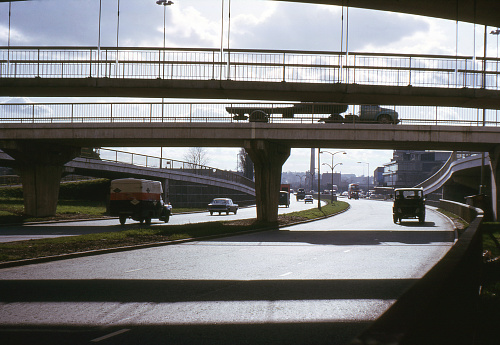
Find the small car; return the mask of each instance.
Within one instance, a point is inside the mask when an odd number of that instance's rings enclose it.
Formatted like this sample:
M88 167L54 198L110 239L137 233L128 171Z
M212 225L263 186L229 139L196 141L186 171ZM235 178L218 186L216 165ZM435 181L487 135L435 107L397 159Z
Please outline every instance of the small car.
M313 196L311 195L305 195L304 199L304 203L313 203L314 201Z
M404 218L418 218L420 223L425 223L425 198L423 192L423 188L400 188L394 190L393 219L394 223L400 222Z
M218 212L220 216L222 212L224 212L228 215L231 212L235 214L237 213L238 208L238 204L233 203L232 199L228 198L214 198L210 204L208 204L207 208L210 213L210 215L213 215L213 213Z

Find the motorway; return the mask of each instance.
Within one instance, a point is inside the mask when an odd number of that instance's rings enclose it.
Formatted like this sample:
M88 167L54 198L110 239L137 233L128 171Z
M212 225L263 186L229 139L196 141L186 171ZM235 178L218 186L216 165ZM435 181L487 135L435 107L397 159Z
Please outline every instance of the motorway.
M121 226L117 218L112 219L71 222L43 222L38 224L26 225L17 225L0 227L0 242L8 242L25 240L78 235L85 234L117 231L142 228L146 227L138 222L128 219L125 226ZM169 224L176 225L224 220L230 220L256 218L256 207L239 208L236 215L220 215L216 214L212 216L207 212L192 213L184 214L174 214L170 219ZM317 207L317 200L312 204L306 204L302 201L297 202L292 196L289 208L283 207L279 207L279 214L294 212ZM163 225L166 223L153 219L152 226Z
M276 230L139 250L85 257L0 270L0 338L3 344L320 344L345 344L385 311L410 286L427 272L453 245L455 236L451 222L439 213L428 210L425 224L410 220L397 225L392 222L392 203L370 200L350 200L351 209L334 217Z

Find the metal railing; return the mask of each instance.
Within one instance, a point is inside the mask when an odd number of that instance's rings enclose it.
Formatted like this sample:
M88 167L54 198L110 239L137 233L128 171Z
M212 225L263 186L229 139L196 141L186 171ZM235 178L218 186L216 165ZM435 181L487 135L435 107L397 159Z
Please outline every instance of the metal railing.
M246 113L255 109L265 112L267 116L265 120L270 123L297 123L310 124L317 123L329 118L333 108L338 107L335 103L320 103L312 104L311 108L302 113L293 109L294 115L289 111L302 103L208 103L204 102L190 103L182 103L178 102L164 103L159 102L147 103L139 102L137 103L0 103L0 123L22 123L45 124L72 123L208 123L216 122L221 123L244 123L249 121L249 116L240 113ZM399 125L446 125L469 126L500 126L500 115L499 110L482 110L478 109L455 107L423 106L383 106L398 113ZM357 105L340 106L344 112L340 114L344 123L363 121L363 116L357 118L349 115L360 114L361 107Z
M146 79L207 80L219 80L308 83L353 83L371 85L413 86L453 88L476 88L499 89L499 59L468 56L369 53L355 52L302 51L284 50L261 50L233 49L222 51L209 48L163 48L147 47L143 48L91 47L10 47L2 46L0 50L0 78L101 78Z
M194 175L220 179L243 185L248 187L255 188L255 182L239 174L232 171L223 170L203 165L186 162L177 160L142 154L123 151L106 148L99 148L97 152L100 160L109 162L129 164L142 167L181 172ZM85 158L89 157L81 157Z

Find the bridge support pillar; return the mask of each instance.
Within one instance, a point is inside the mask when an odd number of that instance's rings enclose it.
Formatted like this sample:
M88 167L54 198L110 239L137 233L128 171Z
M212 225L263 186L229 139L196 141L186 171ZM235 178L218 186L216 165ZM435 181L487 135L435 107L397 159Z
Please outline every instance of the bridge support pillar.
M80 152L80 148L38 143L26 143L10 142L6 145L2 145L5 152L15 159L15 168L20 176L22 181L25 212L26 215L37 217L51 216L55 215L58 200L60 181L62 175L64 164L76 157Z
M257 209L257 220L265 222L276 222L278 218L279 193L280 189L282 166L288 158L290 154L290 147L278 143L262 140L247 140L244 147L254 164L255 176L255 185Z
M492 201L492 207L494 220L497 221L499 220L500 194L500 146L496 146L494 150L489 153L491 173L491 179Z

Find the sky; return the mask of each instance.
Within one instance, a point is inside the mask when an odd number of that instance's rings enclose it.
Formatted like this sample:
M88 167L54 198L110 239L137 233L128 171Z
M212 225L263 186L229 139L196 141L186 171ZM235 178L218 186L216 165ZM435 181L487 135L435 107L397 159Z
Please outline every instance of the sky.
M342 21L342 7L263 0L173 0L174 4L165 8L166 47L189 47L220 48L222 41L223 47L254 49L272 49L346 51L392 53L408 53L483 56L483 27L465 23L396 13L358 9L344 9L344 20ZM12 3L10 20L10 46L97 46L100 40L100 46L163 47L164 7L156 4L156 0L102 0L101 15L101 34L99 38L99 0L35 0ZM343 163L335 169L346 174L367 175L367 165L356 162L370 163L370 176L375 168L389 162L392 157L392 150L346 150L347 155L335 155L335 163ZM221 169L236 170L238 148L207 148L208 165ZM292 149L291 155L283 167L283 171L305 172L309 170L311 149ZM8 46L9 41L9 3L0 3L0 45ZM188 148L163 148L163 156L172 159L184 160ZM119 148L123 150L160 156L160 148ZM66 98L56 100L61 102L112 101L125 101L122 99ZM498 47L498 37L489 36L488 56L496 56ZM12 99L8 97L0 97L0 102L24 101L29 102L52 101L47 99L35 98ZM331 163L331 156L326 154L320 158ZM332 153L341 150L337 148L324 148ZM133 99L137 101L162 101L155 99Z

